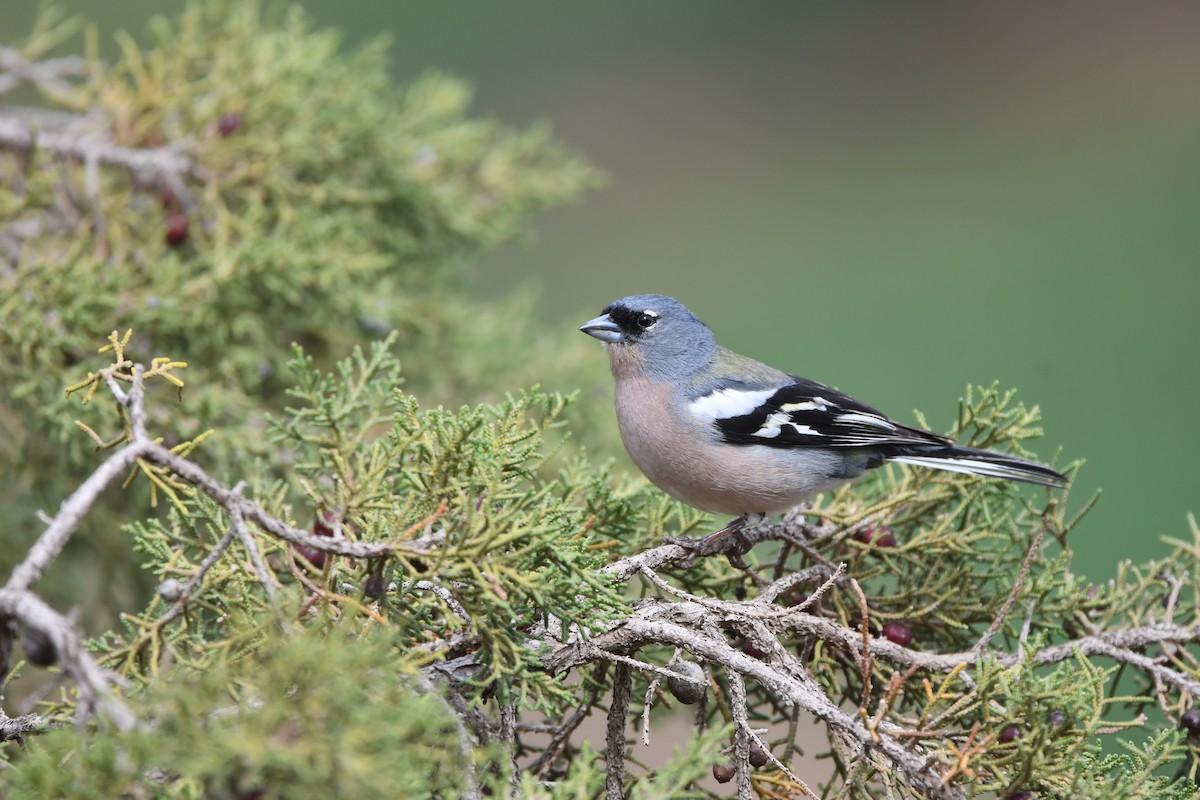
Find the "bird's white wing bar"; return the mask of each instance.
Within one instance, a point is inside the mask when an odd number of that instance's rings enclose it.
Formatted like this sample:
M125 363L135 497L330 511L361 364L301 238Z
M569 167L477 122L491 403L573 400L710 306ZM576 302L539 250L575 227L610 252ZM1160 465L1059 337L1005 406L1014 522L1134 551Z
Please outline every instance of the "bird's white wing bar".
M770 414L760 428L753 433L754 436L769 439L777 437L781 434L783 427L786 426L799 435L818 436L823 434L808 426L798 424L792 421L789 414L782 410Z
M801 402L797 402L785 403L780 406L780 410L786 412L815 411L813 410L826 411L829 405L836 405L831 403L822 397L816 396L808 400Z
M708 423L721 419L744 416L755 412L763 403L776 394L777 389L747 390L732 388L723 388L693 400L687 405L691 414L702 421Z

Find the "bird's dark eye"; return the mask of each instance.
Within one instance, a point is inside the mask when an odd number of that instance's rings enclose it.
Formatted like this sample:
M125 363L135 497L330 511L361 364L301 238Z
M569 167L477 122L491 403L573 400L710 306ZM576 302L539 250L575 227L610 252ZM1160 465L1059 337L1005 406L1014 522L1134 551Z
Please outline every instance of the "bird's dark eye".
M635 321L636 324L640 329L645 330L654 325L657 320L657 316L649 313L641 313L636 316Z

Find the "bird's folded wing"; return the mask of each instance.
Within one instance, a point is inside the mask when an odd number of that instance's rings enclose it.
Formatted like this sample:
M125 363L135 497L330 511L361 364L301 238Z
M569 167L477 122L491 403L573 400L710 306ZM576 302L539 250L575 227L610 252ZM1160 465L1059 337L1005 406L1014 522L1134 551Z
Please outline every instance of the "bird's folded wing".
M877 410L827 386L803 378L780 387L724 387L692 400L688 409L700 420L711 423L725 442L740 444L758 444L777 447L809 447L844 448L923 444L948 444L951 440L934 433L896 423Z

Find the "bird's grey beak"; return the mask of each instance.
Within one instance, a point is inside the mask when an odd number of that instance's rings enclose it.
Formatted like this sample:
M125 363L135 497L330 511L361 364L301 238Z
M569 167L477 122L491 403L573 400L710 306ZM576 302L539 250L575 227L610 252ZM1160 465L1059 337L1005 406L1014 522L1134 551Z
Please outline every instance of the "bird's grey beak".
M619 327L608 314L604 314L582 325L579 330L604 342L613 343L621 342L624 337Z

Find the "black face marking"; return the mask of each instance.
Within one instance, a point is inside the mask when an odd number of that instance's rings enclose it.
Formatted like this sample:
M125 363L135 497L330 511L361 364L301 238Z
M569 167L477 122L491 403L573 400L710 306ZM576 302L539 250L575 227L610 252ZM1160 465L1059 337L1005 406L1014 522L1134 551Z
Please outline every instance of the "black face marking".
M604 309L602 313L607 314L620 328L623 333L631 337L636 337L653 327L658 321L658 313L650 309L636 310L617 305L613 305Z

